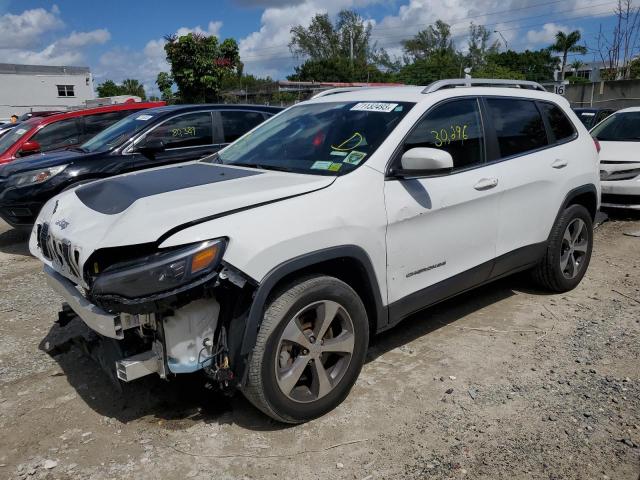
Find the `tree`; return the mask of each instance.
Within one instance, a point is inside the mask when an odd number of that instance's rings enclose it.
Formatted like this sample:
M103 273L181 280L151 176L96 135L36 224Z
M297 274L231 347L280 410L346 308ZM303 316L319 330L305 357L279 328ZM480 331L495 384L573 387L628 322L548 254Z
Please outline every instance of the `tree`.
M523 73L514 71L506 67L492 63L488 63L472 71L473 76L479 78L504 79L521 80L525 80L526 77Z
M371 25L353 10L342 10L338 15L334 25L327 14L316 14L308 27L298 25L291 29L292 36L289 46L292 53L298 57L306 57L305 62L288 78L298 80L335 81L375 81L372 76L376 78L389 77L377 67L393 68L394 64L384 50L378 49L371 41Z
M107 97L123 95L139 96L142 100L146 100L146 94L143 86L137 79L124 79L121 85L116 84L113 80L107 80L101 84L96 89L99 97Z
M156 79L156 84L161 93L161 98L166 102L171 102L175 99L172 91L172 87L174 83L173 79L169 73L165 72L159 72Z
M98 97L108 97L120 95L121 89L114 81L110 80L106 80L106 81L98 85L96 89L97 91Z
M519 74L524 76L526 80L537 81L537 82L553 80L554 71L558 68L559 59L551 54L547 48L535 51L527 50L523 52L516 52L512 50L487 55L486 61L488 65L494 65Z
M208 36L190 32L188 35L178 37L174 35L166 37L165 51L167 55L167 59L171 66L171 75L178 89L181 100L187 103L205 103L217 100L222 80L227 77L237 74L239 65L239 58L238 45L234 39L226 39L220 44L216 36Z
M629 62L629 78L632 79L640 79L640 56Z
M588 49L584 46L578 44L581 38L581 35L578 29L567 34L561 31L557 32L555 37L556 41L548 48L554 52L562 53L562 58L560 70L561 74L561 80L564 80L565 76L565 69L567 62L568 53L586 54Z
M618 0L614 13L616 17L616 22L610 37L604 34L601 25L597 40L597 49L605 67L601 73L602 78L606 80L612 80L620 78L625 79L633 78L630 67L635 51L640 41L640 7L635 7L632 0Z
M473 69L477 69L482 66L486 65L486 59L488 55L494 54L499 51L499 43L497 40L490 44L489 45L490 32L482 25L476 25L471 23L469 30L468 48L469 52L467 56L468 62ZM504 77L495 77L499 79Z
M405 54L405 63L410 63L413 61L424 59L433 55L438 54L442 56L452 56L456 54L449 24L437 19L434 25L429 26L428 28L417 33L413 38L403 41L402 43Z

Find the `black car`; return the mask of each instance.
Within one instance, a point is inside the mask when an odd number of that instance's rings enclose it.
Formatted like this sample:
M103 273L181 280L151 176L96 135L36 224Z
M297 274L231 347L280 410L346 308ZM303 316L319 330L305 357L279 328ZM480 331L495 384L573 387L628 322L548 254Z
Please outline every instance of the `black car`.
M47 200L64 190L90 181L136 170L197 159L216 152L268 118L279 112L281 108L262 106L220 105L176 105L150 109L135 113L110 126L80 146L66 150L31 156L8 163L0 167L0 216L13 227L27 227L33 224L41 208Z
M600 108L573 108L574 111L582 123L584 124L587 129L590 129L616 111L612 109Z

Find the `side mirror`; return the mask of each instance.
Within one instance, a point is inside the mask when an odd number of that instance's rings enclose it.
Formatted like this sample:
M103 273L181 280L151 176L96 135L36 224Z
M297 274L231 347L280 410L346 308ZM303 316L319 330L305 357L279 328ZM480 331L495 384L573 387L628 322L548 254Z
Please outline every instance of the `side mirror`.
M38 141L32 140L24 143L20 149L19 152L21 156L25 156L36 153L40 152L41 148L41 146Z
M165 150L165 146L164 142L160 139L150 139L148 140L144 140L139 144L135 147L135 151L143 154L144 155L152 155L161 152Z
M413 148L404 153L401 158L401 167L395 172L399 176L415 176L436 173L452 169L454 165L452 157L448 152L433 148L420 148Z

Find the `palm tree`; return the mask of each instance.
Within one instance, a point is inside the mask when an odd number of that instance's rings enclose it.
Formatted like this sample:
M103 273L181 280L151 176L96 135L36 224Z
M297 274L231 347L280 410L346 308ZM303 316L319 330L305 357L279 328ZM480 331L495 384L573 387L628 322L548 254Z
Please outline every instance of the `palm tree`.
M571 32L568 34L560 31L555 35L556 40L554 44L549 47L550 50L555 52L562 53L561 74L561 80L564 80L565 76L565 69L567 61L567 57L569 52L573 53L586 54L588 49L584 46L578 44L581 38L581 33L577 30Z

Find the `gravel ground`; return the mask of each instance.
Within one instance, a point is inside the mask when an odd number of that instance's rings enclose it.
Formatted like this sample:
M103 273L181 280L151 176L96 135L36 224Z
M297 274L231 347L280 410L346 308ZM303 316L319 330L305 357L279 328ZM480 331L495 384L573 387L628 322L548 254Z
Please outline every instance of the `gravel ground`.
M119 390L69 338L69 332L82 333L84 326L76 320L63 330L54 323L61 300L45 286L39 263L28 255L25 236L0 223L0 478L69 479L242 479L246 478L365 479L478 479L640 479L640 238L623 234L640 230L640 215L619 215L597 229L594 254L588 275L576 291L554 296L532 289L525 276L507 278L423 312L373 341L366 365L349 398L335 411L309 424L291 427L274 423L253 409L240 395L224 398L207 390L198 376L171 383L148 377Z

